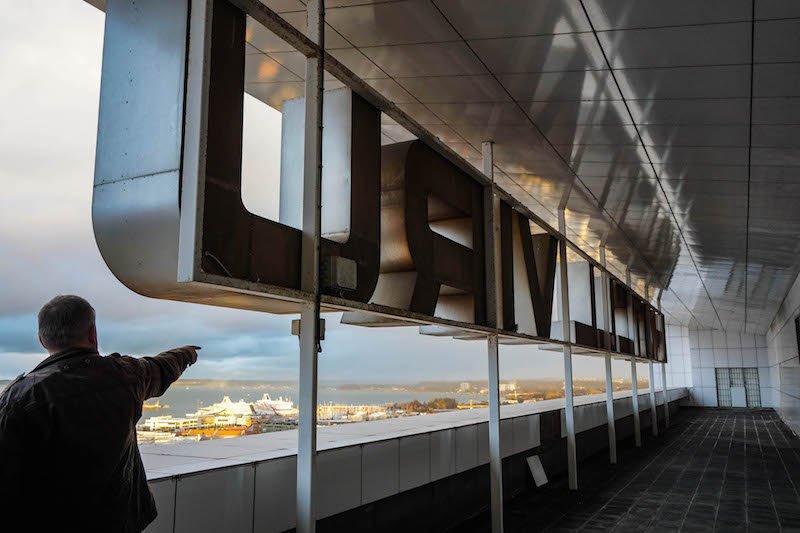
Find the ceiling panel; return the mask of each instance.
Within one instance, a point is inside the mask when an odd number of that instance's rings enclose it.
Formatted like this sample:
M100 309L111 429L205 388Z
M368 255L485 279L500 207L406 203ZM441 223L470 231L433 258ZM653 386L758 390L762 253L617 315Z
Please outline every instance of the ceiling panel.
M529 124L530 120L515 102L468 102L462 103L428 104L428 108L451 124L463 124L496 126L507 125L520 125Z
M305 11L306 7L304 3L300 0L261 0L262 3L277 13L282 13L296 11Z
M781 125L752 125L752 147L777 147L796 148L800 147L800 124L785 124Z
M398 82L410 93L414 95L422 103L485 103L510 101L508 94L495 78L489 75L479 76L453 76L431 77L398 78Z
M613 69L633 68L674 67L709 65L750 64L750 34L751 26L749 22L712 25L688 26L634 30L611 31L599 33L598 37Z
M765 166L753 165L751 168L751 178L753 182L770 183L780 183L785 182L800 181L800 166L777 166L773 165Z
M749 98L750 84L750 69L749 65L729 65L706 67L685 67L630 69L614 71L622 92L627 100L641 100L640 106L646 106L654 100L667 99L702 98Z
M699 2L695 0L671 0L667 2L660 0L582 0L595 29L599 31L632 28L648 28L652 27L696 25L723 22L749 21L751 16L751 0L704 0Z
M665 100L652 99L630 102L629 105L634 122L638 124L741 124L745 125L749 124L749 97L745 98L731 98L719 99L713 98Z
M800 63L789 63L787 64L756 64L754 67L754 81L753 96L756 98L783 97L787 96L794 97L800 96Z
M691 164L710 165L733 165L746 166L748 162L748 147L733 147L685 146L655 146L647 150L654 163L679 163L683 162Z
M800 62L800 19L788 19L784 20L761 21L755 23L754 59L755 63Z
M748 178L748 168L746 164L733 165L731 164L713 165L695 164L689 164L685 162L669 161L663 163L654 163L654 166L661 180L702 180L706 179L726 181L746 181Z
M356 48L347 48L343 49L331 50L331 56L338 60L359 77L363 79L385 78L390 77L369 59L364 54L364 53Z
M749 142L749 132L750 128L746 125L660 125L648 124L639 127L645 145L672 146L728 146L747 147Z
M247 41L260 50L264 52L281 51L294 51L294 48L265 28L248 17L247 22L246 33ZM330 49L347 48L352 46L342 36L326 23L325 40L326 48ZM294 12L282 13L280 17L307 36L307 15L304 11Z
M390 79L369 79L371 80L366 80L367 84L391 101L398 104L403 103L418 103L417 99L412 96L394 80Z
M568 70L597 70L606 68L605 61L600 50L594 44L595 37L590 33L578 33L523 37L499 38L467 41L469 45L492 72L498 74L541 72L556 72Z
M755 13L756 19L772 19L779 18L800 17L800 2L781 0L755 0Z
M446 43L429 43L423 44L373 47L361 49L367 57L392 77L410 77L468 75L485 74L486 70L464 42L450 42Z
M800 124L800 97L785 97L781 98L758 98L753 100L753 124Z
M408 0L386 3L365 4L326 10L326 21L354 46L359 47L449 41L458 40L457 33L433 4L427 1Z
M434 2L465 39L473 39L552 34L590 31L590 26L584 15L579 2L572 0L491 0L434 0Z
M617 125L603 124L601 125L566 125L554 126L543 131L550 141L554 144L565 144L582 145L589 144L616 145L639 144L635 128L631 125Z
M536 101L557 102L567 100L620 100L621 96L609 71L582 71L580 72L541 73L503 75L498 77L514 99L521 102L531 102Z
M575 100L571 101L547 102L530 102L523 104L529 117L543 129L561 125L610 124L615 125L630 124L631 121L625 109L625 104L620 100Z

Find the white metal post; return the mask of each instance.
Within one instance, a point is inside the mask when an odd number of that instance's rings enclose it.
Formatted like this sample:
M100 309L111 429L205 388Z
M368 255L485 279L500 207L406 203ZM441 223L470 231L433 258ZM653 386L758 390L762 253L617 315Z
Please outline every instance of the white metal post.
M651 431L654 436L658 436L657 402L654 375L654 365L652 360L648 361L649 381L649 394L651 409ZM650 295L649 284L645 283L645 300L650 304ZM649 320L645 322L648 324Z
M563 338L565 342L563 346L565 402L565 422L567 433L567 449L569 488L577 491L577 465L574 411L573 380L571 337L569 302L568 273L566 235L565 210L563 206L559 211L559 230L563 237L559 241L560 268L561 314Z
M500 404L499 381L499 348L497 335L489 335L488 340L489 421L489 444L491 508L492 532L498 533L503 531L503 490L502 461L500 441Z
M489 227L486 235L487 259L487 300L489 323L499 329L503 327L500 216L500 200L494 183L493 170L493 142L484 142L482 146L483 172L492 182L488 204L487 222ZM500 404L499 381L499 352L498 335L488 335L488 348L489 434L490 484L492 531L498 533L503 531L503 496L502 459L500 441Z
M638 383L636 360L636 356L631 356L630 360L631 364L632 388L631 397L633 414L635 447L641 447L641 430L639 408ZM633 320L632 297L629 293L627 302L628 304L628 333L634 345L634 354L638 349L638 324L634 325ZM631 291L631 276L629 267L626 271L626 284Z
M666 363L661 363L662 392L663 396L664 412L665 428L669 428L670 424L669 402L668 397L667 385L666 370Z
M663 362L661 366L662 391L663 395L664 410L665 428L669 428L670 422L669 404L667 387L666 366L667 362ZM666 342L666 324L662 315L661 320L662 333L664 336ZM663 288L660 290L657 302L657 307L660 312L661 310L661 300L663 293Z
M617 464L617 458L615 420L613 390L613 380L611 358L610 352L607 349L605 357L606 404L609 448L609 458L611 464ZM609 282L606 267L606 250L605 245L600 245L601 279L601 304L603 311L603 321L605 342L605 346L610 349L610 313Z
M296 511L296 530L300 533L314 533L316 524L316 445L318 358L320 348L320 269L322 134L322 119L324 64L322 55L306 59L303 218L301 277L302 290L313 295L313 300L304 304L300 322L299 402ZM324 0L308 0L307 5L307 24L309 37L324 51Z
M651 361L648 362L649 374L649 393L651 408L651 428L653 436L658 436L657 404L654 374L654 363Z

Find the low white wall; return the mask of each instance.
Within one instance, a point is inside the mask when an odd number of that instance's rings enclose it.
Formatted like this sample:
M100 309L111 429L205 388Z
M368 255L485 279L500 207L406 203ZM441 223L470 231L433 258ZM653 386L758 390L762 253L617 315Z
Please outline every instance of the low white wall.
M141 446L142 455L159 510L159 518L145 531L152 533L253 532L282 531L295 526L296 430L273 433L207 442ZM486 409L462 411L320 428L318 432L318 518L324 518L443 478L488 463L488 430ZM502 407L501 446L504 458L540 446L540 413L561 410L563 435L564 402L560 399ZM605 398L603 394L575 398L576 432L582 432L606 423ZM615 417L619 419L633 414L630 392L615 393ZM649 409L649 390L642 390L639 396L640 411ZM687 389L668 389L669 401L686 397ZM663 394L658 390L656 403L663 404Z

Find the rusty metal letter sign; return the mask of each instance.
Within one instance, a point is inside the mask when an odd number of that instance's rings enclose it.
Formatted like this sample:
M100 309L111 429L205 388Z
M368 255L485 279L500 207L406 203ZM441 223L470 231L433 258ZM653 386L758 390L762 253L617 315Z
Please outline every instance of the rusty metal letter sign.
M92 219L99 248L111 271L130 288L146 296L279 313L296 312L308 295L300 291L301 232L289 221L297 212L290 209L276 222L249 212L242 201L243 97L246 87L246 14L222 0L212 2L212 16L189 12L187 0L168 2L108 2ZM337 182L350 186L323 188L323 223L327 212L333 226L322 241L323 289L329 309L348 309L343 322L371 326L407 324L412 320L486 326L487 320L484 185L420 140L381 146L380 112L356 93L344 87L328 94L333 110L325 127L343 147L336 162ZM500 328L512 335L550 337L552 316L558 240L547 233L534 234L529 219L501 201L501 271L504 318ZM642 321L641 349L655 356L663 339L662 316L653 310L636 312L637 324L627 325L625 289L612 282L612 326L632 330ZM284 135L296 135L300 101L284 104ZM281 205L294 205L296 181L282 171ZM634 341L619 347L633 349Z
M216 2L212 25L208 113L208 140L202 232L202 268L204 272L250 282L300 290L300 230L258 216L247 211L242 201L241 186L243 96L245 88L245 14L226 2ZM351 177L351 228L348 240L342 243L324 239L321 253L327 258L342 257L353 261L356 266L355 287L326 287L326 292L364 303L373 293L378 273L379 243L379 190L376 178L380 172L380 113L360 97L351 93L352 152Z

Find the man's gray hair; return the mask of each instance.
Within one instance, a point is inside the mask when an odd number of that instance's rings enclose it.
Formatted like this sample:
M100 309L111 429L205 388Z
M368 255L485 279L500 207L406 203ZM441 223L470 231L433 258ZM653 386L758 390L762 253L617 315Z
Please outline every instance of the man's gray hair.
M95 310L86 300L78 296L70 295L59 295L45 304L38 313L38 330L41 341L49 349L66 349L85 341L87 333L95 323Z

